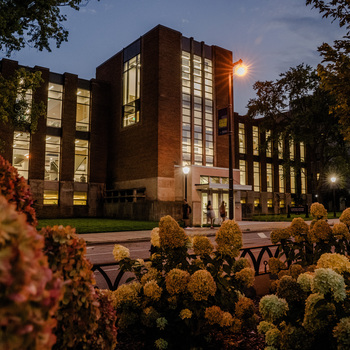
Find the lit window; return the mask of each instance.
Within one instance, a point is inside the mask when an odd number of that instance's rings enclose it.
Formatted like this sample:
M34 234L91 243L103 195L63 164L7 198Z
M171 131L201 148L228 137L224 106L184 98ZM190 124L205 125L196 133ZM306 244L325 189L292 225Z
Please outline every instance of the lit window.
M88 182L88 176L89 154L89 142L85 140L77 139L75 141L75 166L74 181L79 182Z
M18 174L28 180L29 161L30 157L29 149L30 151L30 134L26 132L20 132L14 131L13 149L13 153L12 164L16 169L17 167Z
M269 130L270 131L266 131L266 140L267 144L266 151L266 156L268 157L272 157L272 146L271 135L271 131Z
M284 169L282 165L279 165L279 191L280 193L284 193L285 189L285 184Z
M246 204L246 198L241 198L240 201L241 204Z
M261 199L257 198L255 199L254 200L254 207L256 208L260 206L260 200Z
M49 83L48 99L47 112L47 126L56 127L61 127L62 111L62 102L63 90L63 86L60 84Z
M294 160L294 154L295 156L294 147L294 142L291 138L289 141L289 152L290 160Z
M77 100L76 121L76 130L83 131L89 131L90 127L90 90L89 90L78 88L77 91Z
M306 170L307 169L303 168L301 170L301 192L302 194L306 194Z
M51 136L47 135L46 139L45 156L45 180L55 181L59 181L60 159L60 137Z
M300 161L303 162L305 161L305 146L304 142L300 142Z
M253 137L253 155L259 155L259 130L258 126L254 126L252 127Z
M267 206L268 208L272 208L273 206L273 200L272 199L268 199L267 202Z
M200 176L200 184L208 184L209 182L209 177L207 176Z
M58 191L44 190L43 204L46 205L58 205L58 200L59 196L58 195Z
M272 192L273 190L273 168L272 164L268 163L266 164L267 180L267 192Z
M280 208L284 208L285 206L285 201L286 200L282 199L280 201Z
M139 122L140 106L140 70L141 72L140 53L124 63L123 82L123 127L126 127L135 124Z
M246 185L246 161L244 160L239 160L240 179L240 184L242 185Z
M260 166L259 162L254 162L253 166L254 174L254 191L259 192L260 190Z
M239 123L239 152L241 153L245 153L246 151L245 131L245 125L243 123Z
M73 203L75 205L87 205L87 192L74 192Z
M283 136L280 136L278 142L278 157L279 159L283 159L284 145L283 147L284 141L282 137Z
M290 170L290 181L291 193L293 193L293 195L296 191L296 184L295 171L293 167L291 167Z

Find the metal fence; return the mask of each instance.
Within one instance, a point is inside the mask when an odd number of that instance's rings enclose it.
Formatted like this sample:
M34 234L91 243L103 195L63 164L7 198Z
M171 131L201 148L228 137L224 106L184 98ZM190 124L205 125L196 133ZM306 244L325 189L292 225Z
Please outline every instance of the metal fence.
M278 249L280 245L265 245L263 246L255 246L247 248L242 248L241 251L240 257L250 260L255 271L255 275L258 276L263 275L268 273L267 270L268 259L272 257L278 257L280 250ZM123 283L125 276L124 272L118 269L119 264L116 262L112 262L113 263L93 264L92 270L98 278L97 284L98 288L102 284L107 288L113 291L117 289L119 285ZM112 270L108 269L112 266Z

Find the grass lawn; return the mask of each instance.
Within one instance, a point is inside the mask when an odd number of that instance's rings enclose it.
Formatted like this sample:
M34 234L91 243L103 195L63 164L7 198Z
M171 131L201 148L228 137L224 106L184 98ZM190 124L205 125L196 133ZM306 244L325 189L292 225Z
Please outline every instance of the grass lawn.
M310 214L308 219L307 217L306 219L305 214L291 214L289 219L288 217L287 219L287 214L282 214L278 215L255 215L251 218L244 220L251 221L263 221L267 222L282 221L291 221L295 218L300 217L304 219L306 221L310 220L311 222L312 218ZM334 213L329 211L328 215L328 219L333 219L334 217ZM339 218L342 213L343 212L337 212L335 217Z
M39 219L37 229L41 229L42 227L58 225L69 226L76 228L76 233L89 233L108 232L131 231L146 230L150 230L154 228L159 226L159 222L144 221L124 220L115 219L95 218L63 218L61 219Z

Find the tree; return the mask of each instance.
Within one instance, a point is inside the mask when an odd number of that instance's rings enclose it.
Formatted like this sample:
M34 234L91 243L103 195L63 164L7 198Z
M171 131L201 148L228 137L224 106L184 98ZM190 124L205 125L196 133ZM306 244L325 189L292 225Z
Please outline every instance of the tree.
M18 51L23 48L27 44L32 45L41 51L46 50L51 51L50 46L50 40L53 39L56 43L59 48L62 42L67 41L68 35L68 31L63 27L62 22L66 21L66 15L61 14L61 7L66 6L79 10L82 3L87 4L90 0L69 0L65 1L59 0L0 0L0 49L6 51L6 55L9 57L13 51Z
M263 129L272 130L271 139L276 144L281 137L286 140L293 140L298 143L302 142L307 146L309 160L313 169L317 168L318 178L315 170L312 175L313 184L317 192L321 190L328 172L333 169L342 167L342 171L349 172L349 146L344 140L341 134L341 127L331 107L334 102L332 96L320 87L320 78L316 71L309 66L302 64L283 73L277 81L257 82L253 86L256 91L257 97L248 101L248 115L253 118L264 117L261 124ZM283 162L285 168L294 167L296 172L301 171L302 165L299 159L291 160L285 152Z
M341 40L336 40L332 47L329 43L324 43L317 49L323 58L322 63L318 67L318 72L321 79L322 88L329 92L334 98L335 102L333 108L333 113L338 119L343 126L342 133L346 140L350 141L350 88L348 83L350 79L350 4L349 0L334 0L327 2L316 0L307 0L306 4L318 9L322 13L325 18L331 17L333 20L338 20L340 27L345 27L347 32Z

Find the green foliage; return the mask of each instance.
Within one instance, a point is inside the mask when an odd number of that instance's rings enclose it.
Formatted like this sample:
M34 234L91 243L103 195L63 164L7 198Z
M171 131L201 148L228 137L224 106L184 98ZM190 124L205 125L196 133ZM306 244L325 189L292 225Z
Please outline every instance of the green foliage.
M36 226L37 223L35 211L33 207L33 200L30 188L23 177L19 177L17 170L7 161L0 155L0 195L4 196L8 202L15 205L17 211L26 214L27 222L31 225Z
M24 215L16 213L14 207L6 202L5 198L0 195L0 321L0 348L10 350L21 350L25 349L40 350L50 350L56 339L53 333L53 329L56 325L54 314L57 309L62 287L61 281L55 277L49 267L47 258L42 251L44 244L43 236L38 235L33 227L27 224Z
M259 332L265 333L265 340L266 344L278 350L313 349L348 349L350 329L349 322L350 310L349 306L350 298L350 263L346 257L341 255L328 253L321 256L314 272L305 272L294 276L284 276L277 282L276 295L267 295L260 300L260 310L264 319L258 327Z
M255 327L257 319L253 302L242 295L245 288L252 286L254 279L254 270L249 267L246 259L236 259L242 244L242 234L237 224L233 221L225 221L216 235L216 248L211 244L207 237L194 237L192 243L186 234L169 215L160 220L159 227L151 232L151 261L144 263L139 260L130 259L125 247L116 246L113 253L123 271L135 273L134 283L120 286L114 293L115 306L118 314L118 337L128 336L133 343L142 340L144 348L165 347L169 349L189 349L195 347L201 347L207 349L220 347L214 337L209 337L210 333L214 335L219 331L230 332L238 332L243 328Z
M8 123L13 126L17 130L24 131L29 129L33 133L36 131L39 117L46 117L46 105L44 102L36 103L32 96L43 81L41 77L41 72L31 72L23 68L21 68L15 71L14 75L5 78L3 75L0 75L0 123Z
M61 43L67 40L68 32L64 27L62 23L66 20L66 15L61 14L60 6L68 6L78 11L80 3L88 3L88 0L70 0L66 1L58 0L33 1L29 0L15 0L11 1L2 1L0 4L0 49L6 51L8 57L14 51L18 51L23 48L27 43L40 51L45 50L51 51L50 46L50 40L54 40L59 48Z
M53 272L58 274L65 282L64 287L64 293L56 317L58 322L55 332L57 338L57 342L53 348L58 350L69 349L91 349L91 344L95 339L95 333L98 328L100 315L98 299L94 286L95 281L91 270L92 264L86 259L86 247L85 242L76 235L74 229L69 227L57 226L51 227L46 227L40 231L45 240L45 247L44 251L48 258L49 264Z

